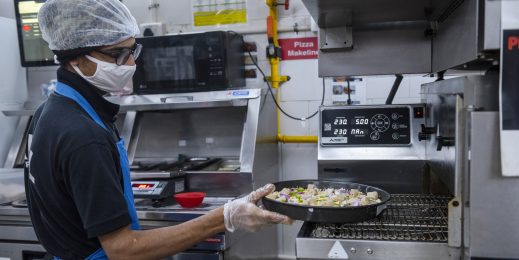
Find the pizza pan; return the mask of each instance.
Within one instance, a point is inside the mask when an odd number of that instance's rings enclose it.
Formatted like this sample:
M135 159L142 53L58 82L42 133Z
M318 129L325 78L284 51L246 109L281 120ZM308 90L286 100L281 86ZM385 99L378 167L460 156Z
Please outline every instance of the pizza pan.
M293 219L310 222L323 223L338 223L359 222L374 218L378 215L385 209L390 198L390 194L384 190L371 186L356 183L324 180L292 180L273 183L276 187L276 191L280 191L284 188L294 188L301 187L305 188L310 184L314 184L317 188L322 189L331 188L338 189L342 188L347 189L357 189L364 193L376 191L381 201L380 203L362 206L333 207L327 206L313 206L292 204L278 201L264 197L262 200L265 209L283 214Z

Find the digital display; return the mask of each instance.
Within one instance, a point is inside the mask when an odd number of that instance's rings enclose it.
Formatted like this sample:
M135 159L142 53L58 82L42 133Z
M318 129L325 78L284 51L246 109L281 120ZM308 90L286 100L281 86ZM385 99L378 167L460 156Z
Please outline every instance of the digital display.
M37 15L41 7L46 1L27 1L19 0L15 2L17 14L16 12L20 45L20 52L22 56L22 65L27 66L55 65L54 62L54 53L48 48L48 43L43 40L38 21Z
M410 131L410 118L411 110L409 106L401 107L359 107L337 108L336 107L324 108L321 112L321 145L325 146L330 145L348 146L369 145L409 145L411 140Z
M186 45L184 46L178 46L155 48L148 48L143 52L145 73L148 81L167 81L190 80L195 79L195 71L194 50L193 46Z
M140 183L136 183L132 185L132 188L144 189L148 189L154 187L154 184L148 184Z

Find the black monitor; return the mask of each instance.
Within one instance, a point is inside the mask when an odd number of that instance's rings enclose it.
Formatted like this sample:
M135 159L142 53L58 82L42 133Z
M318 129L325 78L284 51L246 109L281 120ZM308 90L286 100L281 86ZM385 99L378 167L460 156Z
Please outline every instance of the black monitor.
M54 62L54 53L48 48L48 43L43 40L37 17L39 10L46 0L14 0L18 35L20 51L21 61L22 66L27 67L52 66L57 66Z

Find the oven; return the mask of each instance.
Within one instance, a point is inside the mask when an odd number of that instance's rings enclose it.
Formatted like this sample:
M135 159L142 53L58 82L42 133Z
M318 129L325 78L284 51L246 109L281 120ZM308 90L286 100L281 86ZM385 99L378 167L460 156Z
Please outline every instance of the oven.
M197 92L240 88L245 86L243 43L242 36L234 33L219 31L198 33L138 38L136 42L143 45L142 53L137 61L137 69L133 79L134 93L141 94L176 93L187 92Z
M349 181L369 184L386 190L392 194L386 209L376 218L358 223L304 223L296 237L296 254L298 259L468 259L480 257L493 259L518 257L513 245L519 238L516 228L506 228L506 223L512 223L519 205L517 201L507 200L506 206L497 204L495 198L512 198L511 194L519 180L503 178L500 174L498 106L498 76L496 72L489 71L485 75L465 76L422 85L422 104L338 107L322 107L318 153L318 179ZM395 133L399 136L410 135L410 139L398 143ZM399 108L407 118L392 115ZM360 127L356 122L363 122L368 119L368 127ZM391 127L395 121L398 129Z

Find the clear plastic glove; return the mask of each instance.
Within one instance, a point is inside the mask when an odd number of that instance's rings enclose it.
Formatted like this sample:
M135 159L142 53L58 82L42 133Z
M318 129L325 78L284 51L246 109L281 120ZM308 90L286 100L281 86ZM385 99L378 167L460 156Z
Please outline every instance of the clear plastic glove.
M243 230L251 232L256 231L268 224L276 224L280 223L287 224L291 224L292 220L288 217L280 214L259 208L256 204L261 198L269 194L275 190L275 186L272 184L268 184L254 191L247 196L239 199L227 202L224 206L224 221L226 229L231 232L238 230Z

